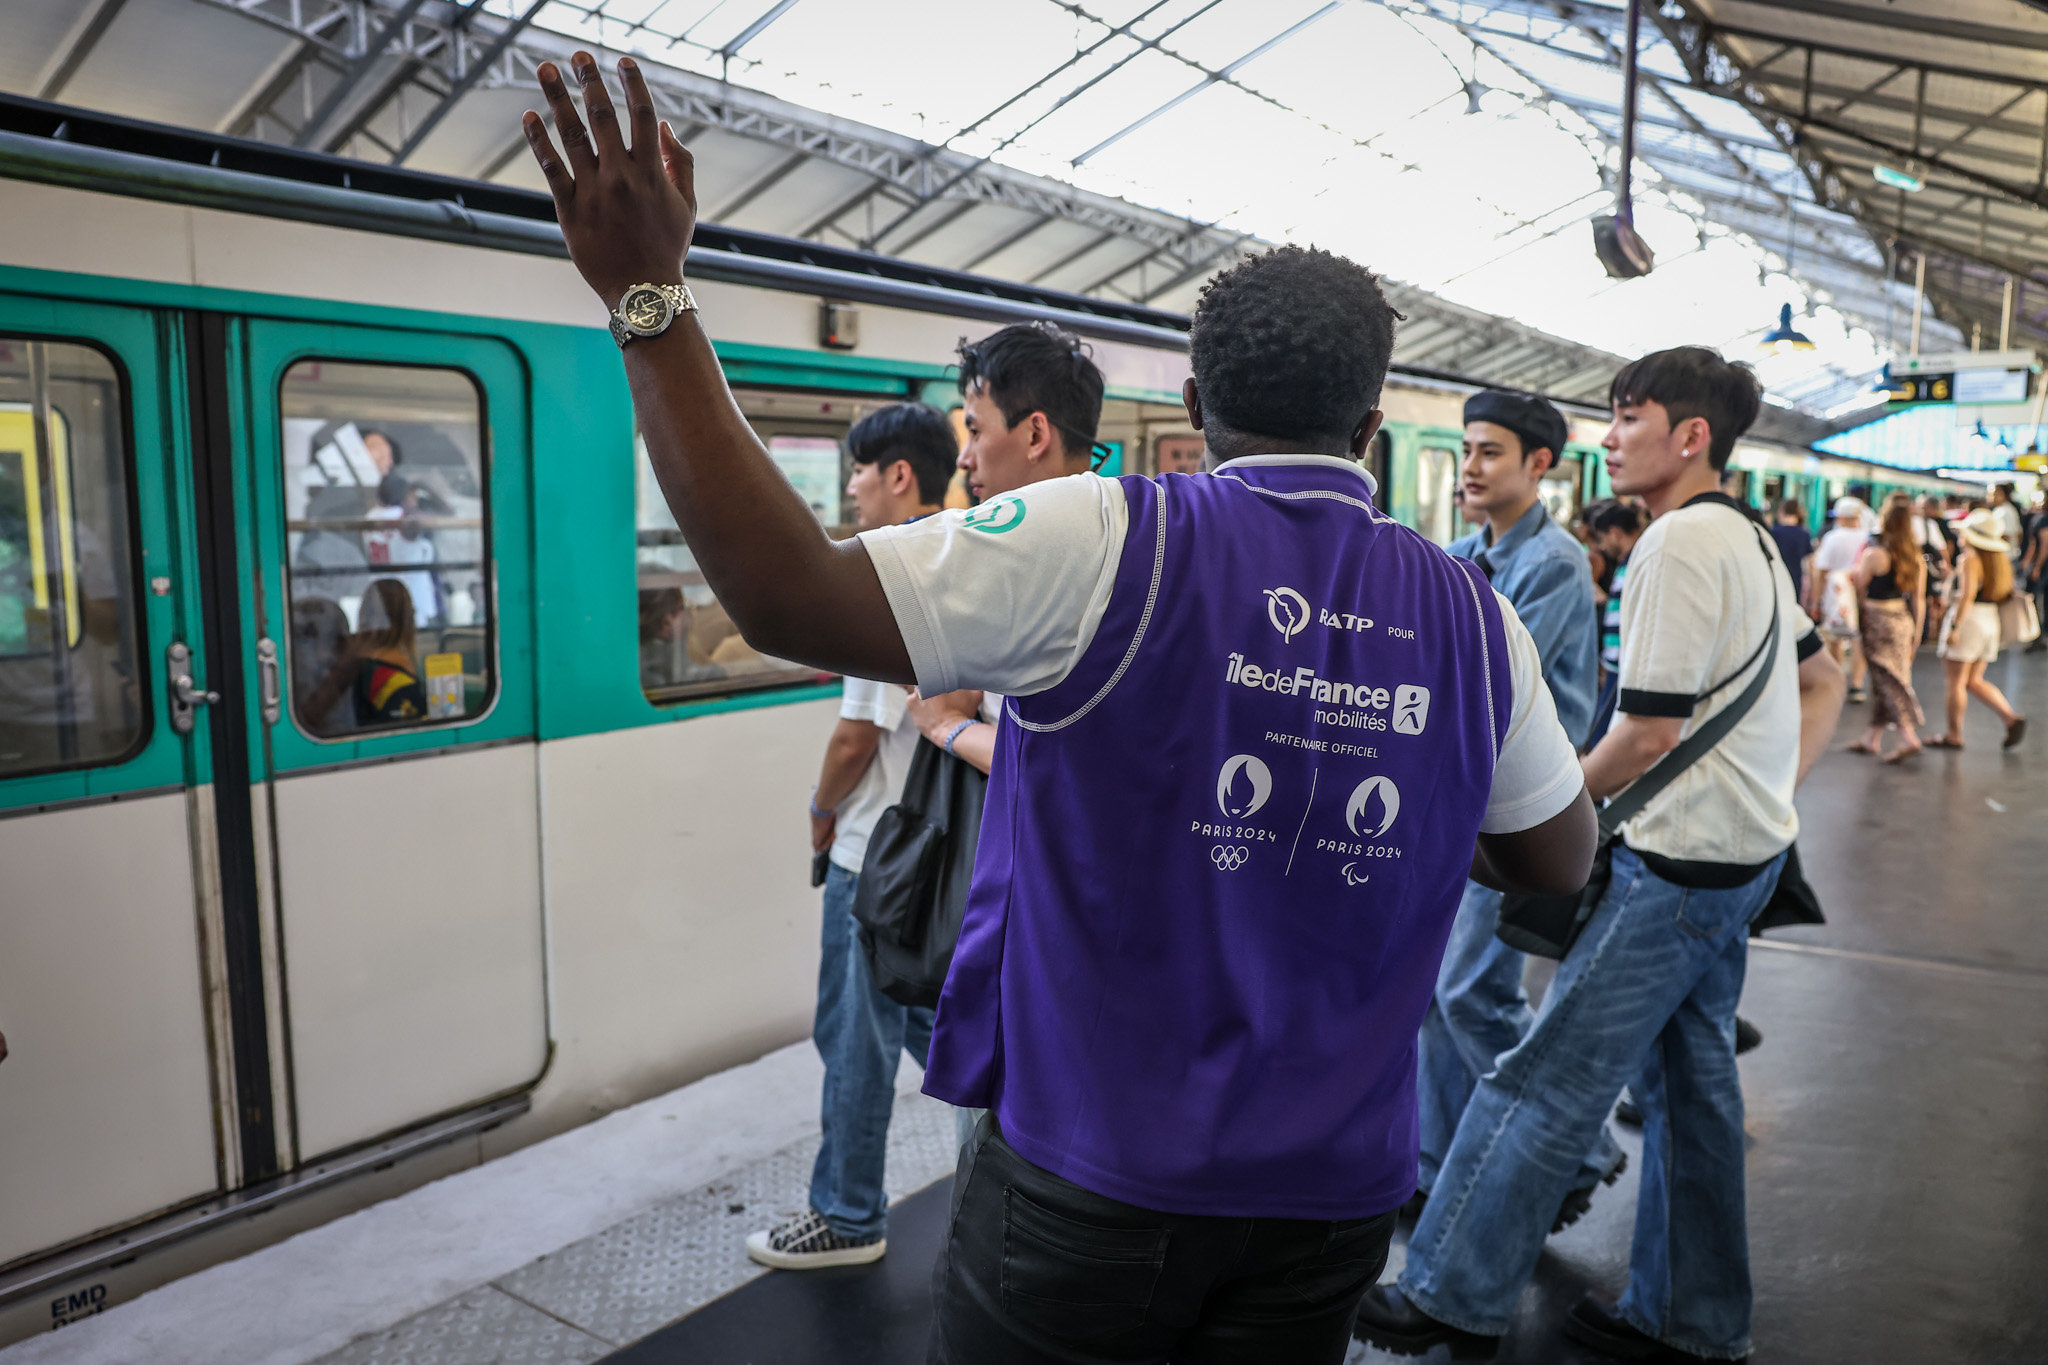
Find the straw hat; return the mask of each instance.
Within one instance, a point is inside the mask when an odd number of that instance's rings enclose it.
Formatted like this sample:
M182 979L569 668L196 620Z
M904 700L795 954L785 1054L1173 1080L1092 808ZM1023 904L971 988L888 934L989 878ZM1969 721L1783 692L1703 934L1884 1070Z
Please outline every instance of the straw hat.
M1963 519L1958 528L1959 533L1964 542L1974 548L1990 553L2008 554L2007 542L2000 533L1997 518L1990 510L1981 508L1972 511Z

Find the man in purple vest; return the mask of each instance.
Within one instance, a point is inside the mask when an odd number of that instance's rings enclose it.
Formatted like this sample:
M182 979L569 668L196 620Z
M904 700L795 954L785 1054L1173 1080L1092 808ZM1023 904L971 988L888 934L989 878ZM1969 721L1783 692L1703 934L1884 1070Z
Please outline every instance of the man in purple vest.
M989 1111L962 1155L950 1241L938 1268L931 1358L942 1362L1341 1361L1359 1298L1376 1279L1416 1168L1415 1037L1467 871L1499 885L1562 893L1585 880L1595 835L1591 805L1527 632L1479 572L1378 512L1359 457L1374 437L1394 318L1371 275L1337 256L1290 248L1252 259L1211 282L1195 321L1187 410L1207 439L1210 474L1049 480L980 505L834 544L777 472L736 407L680 282L694 214L690 155L659 125L637 68L621 62L634 131L631 151L594 61L577 54L590 132L551 63L538 73L565 143L558 155L537 115L525 121L574 261L613 313L653 466L710 585L757 648L860 676L1006 694L974 887L933 1038L928 1092Z

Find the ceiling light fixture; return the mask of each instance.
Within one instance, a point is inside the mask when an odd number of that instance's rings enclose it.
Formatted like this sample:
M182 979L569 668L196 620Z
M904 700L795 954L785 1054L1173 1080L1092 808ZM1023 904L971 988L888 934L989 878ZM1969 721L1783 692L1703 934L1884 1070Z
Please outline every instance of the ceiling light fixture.
M1881 184L1909 193L1920 193L1924 188L1924 180L1908 173L1882 164L1875 164L1872 168L1873 177Z
M1792 307L1788 302L1781 309L1777 326L1765 334L1759 344L1761 349L1769 350L1775 354L1787 354L1797 351L1810 351L1816 349L1816 344L1809 338L1792 327Z
M1609 277L1623 280L1647 276L1654 268L1655 254L1634 227L1631 182L1636 132L1638 35L1641 0L1629 0L1627 11L1627 37L1623 57L1623 110L1621 123L1616 204L1614 213L1595 217L1592 221L1596 254Z

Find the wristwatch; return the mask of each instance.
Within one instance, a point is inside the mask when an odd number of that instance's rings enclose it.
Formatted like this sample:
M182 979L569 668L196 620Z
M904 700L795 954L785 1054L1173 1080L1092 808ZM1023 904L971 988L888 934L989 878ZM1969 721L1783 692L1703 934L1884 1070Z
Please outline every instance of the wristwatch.
M656 336L665 331L680 312L696 311L698 306L687 285L642 283L629 287L611 313L610 328L615 341L623 348L630 339Z

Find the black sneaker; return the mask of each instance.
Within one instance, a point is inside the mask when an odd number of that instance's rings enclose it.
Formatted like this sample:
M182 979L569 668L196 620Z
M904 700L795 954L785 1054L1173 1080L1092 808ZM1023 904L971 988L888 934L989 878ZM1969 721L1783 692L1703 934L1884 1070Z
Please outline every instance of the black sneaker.
M1643 1124L1643 1115L1630 1090L1624 1089L1614 1112L1614 1119L1623 1125L1640 1129Z
M1760 1045L1763 1040L1763 1036L1757 1026L1748 1020L1738 1015L1735 1021L1735 1053L1739 1056L1751 1051Z
M1635 1362L1656 1362L1662 1365L1691 1365L1708 1359L1672 1347L1644 1333L1616 1314L1612 1308L1591 1294L1585 1294L1569 1312L1561 1330L1567 1338L1591 1348L1612 1359Z
M886 1239L880 1236L859 1242L837 1234L814 1210L766 1230L752 1233L746 1238L746 1251L749 1258L761 1264L782 1269L807 1269L864 1264L879 1260L886 1252Z
M1594 1192L1601 1185L1612 1186L1627 1168L1628 1160L1625 1151L1614 1168L1594 1186L1575 1189L1567 1193L1550 1231L1555 1234L1574 1224L1589 1210Z

